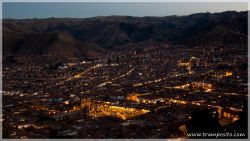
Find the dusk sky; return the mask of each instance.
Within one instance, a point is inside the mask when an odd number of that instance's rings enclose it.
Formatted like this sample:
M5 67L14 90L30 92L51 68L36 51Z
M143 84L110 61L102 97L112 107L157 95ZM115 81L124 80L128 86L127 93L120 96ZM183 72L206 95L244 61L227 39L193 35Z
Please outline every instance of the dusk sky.
M36 3L30 3L26 2L20 3L14 2L16 3L4 2L3 5L3 18L23 19L28 18L44 18L55 17L82 18L100 16L120 15L133 16L158 16L181 15L186 15L194 13L204 12L208 12L212 13L226 11L230 10L243 11L247 10L247 3L113 3L115 2L109 3L85 3L83 2L79 3L75 3L71 2L65 3L59 2L61 3Z

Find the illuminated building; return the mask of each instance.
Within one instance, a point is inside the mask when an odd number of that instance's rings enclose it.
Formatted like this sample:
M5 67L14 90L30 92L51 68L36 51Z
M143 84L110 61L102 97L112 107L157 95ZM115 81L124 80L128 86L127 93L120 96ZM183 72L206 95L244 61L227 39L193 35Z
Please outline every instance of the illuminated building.
M195 57L191 57L189 60L189 65L192 66L197 65L197 58Z
M180 61L179 60L178 66L183 67L188 67L190 64L190 62Z
M193 82L191 83L193 87L202 88L207 90L208 89L212 89L213 91L214 87L213 84L201 82Z
M69 101L64 101L65 106L66 105L69 105Z
M226 71L225 74L225 76L232 76L232 71Z
M128 107L124 107L112 105L111 104L110 102L98 101L82 100L81 104L81 108L88 108L88 115L93 118L96 118L106 116L111 116L125 120L126 119L132 118L149 112L149 110L143 109L132 108Z
M129 95L126 97L126 100L133 101L138 101L137 94L135 93L133 93Z

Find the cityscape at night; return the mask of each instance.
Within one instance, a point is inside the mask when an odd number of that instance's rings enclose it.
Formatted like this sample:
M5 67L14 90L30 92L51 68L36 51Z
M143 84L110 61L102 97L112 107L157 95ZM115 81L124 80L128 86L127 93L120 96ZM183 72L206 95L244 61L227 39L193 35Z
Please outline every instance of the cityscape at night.
M59 18L55 17L47 18L18 19L8 18L3 19L3 58L2 79L3 83L2 90L3 138L18 139L44 139L53 138L60 139L64 138L87 139L190 139L200 138L205 139L227 138L248 139L248 107L248 46L247 41L248 11L223 11L221 12L204 12L185 15L153 16L120 16L115 14L108 16L98 16L83 18Z

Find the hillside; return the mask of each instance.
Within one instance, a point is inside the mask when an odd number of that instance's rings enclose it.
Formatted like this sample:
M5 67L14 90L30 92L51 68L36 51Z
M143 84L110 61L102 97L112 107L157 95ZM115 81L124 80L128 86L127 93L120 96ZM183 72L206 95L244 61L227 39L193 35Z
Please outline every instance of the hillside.
M217 13L213 14L209 13L201 13L184 16L149 17L112 16L106 17L96 17L82 19L70 18L29 19L18 20L10 19L3 19L3 55L13 54L16 55L49 55L66 59L69 57L87 57L89 53L102 53L106 51L118 51L120 46L126 47L127 46L143 44L145 42L159 43L182 44L188 46L193 46L209 44L223 44L227 45L240 44L247 44L247 11L243 12L228 11L228 12Z

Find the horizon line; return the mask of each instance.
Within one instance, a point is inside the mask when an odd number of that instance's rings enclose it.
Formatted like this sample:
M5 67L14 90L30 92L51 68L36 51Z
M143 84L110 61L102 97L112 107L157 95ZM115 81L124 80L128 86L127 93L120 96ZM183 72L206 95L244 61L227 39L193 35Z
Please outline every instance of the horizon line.
M3 17L0 19L5 20L35 20L52 19L88 19L95 18L112 17L129 17L140 18L153 17L157 18L168 17L182 17L189 16L197 14L207 14L205 13L212 14L216 14L228 12L235 12L239 13L244 12L250 12L250 10L225 10L227 11L215 12L208 12L210 11L204 12L197 12L185 15L177 15L179 14L174 15L158 16L139 16L123 15L115 15L99 16L82 17L53 17L55 16L49 17L41 17L43 18L35 17L19 18L3 18Z

